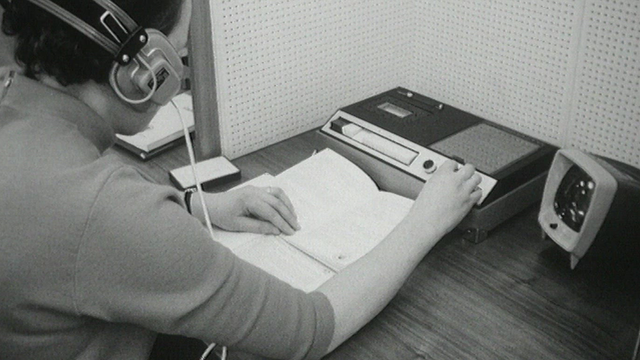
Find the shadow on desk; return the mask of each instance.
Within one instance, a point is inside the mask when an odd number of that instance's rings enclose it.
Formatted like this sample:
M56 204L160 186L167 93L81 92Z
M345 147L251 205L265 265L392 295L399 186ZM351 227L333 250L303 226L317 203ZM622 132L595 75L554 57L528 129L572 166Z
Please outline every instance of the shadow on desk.
M179 336L160 334L157 338L151 353L149 360L199 360L207 347L202 341L195 339ZM213 352L206 360L217 360L219 359Z
M570 255L558 246L551 245L546 249L540 252L540 261L550 267L565 274L565 286L582 285L581 299L620 299L625 299L627 303L629 299L635 299L636 303L640 303L640 288L637 283L640 278L640 260L636 254L628 253L622 253L616 254L610 253L606 256L595 255L589 252L580 261L575 269L570 270ZM628 311L632 314L637 306L632 306ZM611 304L600 304L610 308ZM621 304L617 304L618 309Z

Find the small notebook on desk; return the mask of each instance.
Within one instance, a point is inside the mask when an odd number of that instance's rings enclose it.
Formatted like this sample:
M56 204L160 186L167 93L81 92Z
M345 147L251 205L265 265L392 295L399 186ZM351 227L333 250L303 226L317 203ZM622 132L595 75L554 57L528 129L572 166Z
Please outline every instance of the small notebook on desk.
M391 193L380 191L370 177L353 163L330 149L326 149L276 176L264 174L242 185L275 186L282 188L291 200L296 211L302 229L290 236L285 235L275 236L228 232L216 229L215 239L232 250L239 257L261 268L295 287L307 292L313 291L332 276L374 248L406 215L413 203L410 199Z
M162 152L179 144L184 140L182 123L178 114L178 110L171 104L167 104L161 108L151 121L146 129L132 136L127 136L118 134L116 138L116 144L132 152L142 160L146 160ZM173 100L180 110L180 113L191 133L194 129L194 117L192 101L192 96L187 93L176 96Z

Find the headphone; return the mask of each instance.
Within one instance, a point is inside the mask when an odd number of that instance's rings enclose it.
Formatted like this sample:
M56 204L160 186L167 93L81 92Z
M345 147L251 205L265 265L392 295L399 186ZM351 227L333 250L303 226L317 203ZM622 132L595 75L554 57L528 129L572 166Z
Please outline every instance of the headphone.
M163 33L155 29L145 29L140 26L124 11L110 0L92 0L87 3L91 14L95 16L94 22L101 25L97 28L92 26L69 11L50 0L27 0L63 21L85 35L112 55L114 59L109 75L109 82L115 93L124 101L130 104L143 104L149 101L158 105L166 105L181 89L184 67L181 58L176 50Z

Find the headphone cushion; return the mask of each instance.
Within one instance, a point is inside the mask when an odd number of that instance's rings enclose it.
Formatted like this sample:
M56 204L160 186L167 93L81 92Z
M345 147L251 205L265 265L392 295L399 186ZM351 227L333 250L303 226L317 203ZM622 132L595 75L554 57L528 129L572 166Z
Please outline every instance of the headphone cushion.
M111 73L110 84L114 87L128 98L133 99L140 99L153 93L148 101L161 105L165 105L181 90L184 66L178 53L163 33L154 29L147 29L148 41L131 63L125 66L115 63Z

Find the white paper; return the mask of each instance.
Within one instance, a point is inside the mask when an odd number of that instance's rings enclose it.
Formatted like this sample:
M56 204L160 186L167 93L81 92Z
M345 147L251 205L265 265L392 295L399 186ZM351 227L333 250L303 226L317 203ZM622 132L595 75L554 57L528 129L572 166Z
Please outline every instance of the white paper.
M215 238L241 258L261 268L295 287L308 292L314 290L332 276L373 249L402 219L414 201L397 195L379 191L372 180L354 164L331 150L324 150L319 153L287 170L276 177L266 174L256 178L242 185L275 186L281 187L292 201L302 229L290 236L272 236L216 230Z
M119 134L117 136L119 139L132 145L139 149L149 152L163 145L182 137L184 132L180 117L181 115L190 132L194 130L194 118L192 100L192 96L186 93L184 93L172 98L180 111L180 116L177 109L170 103L160 108L158 112L151 121L146 129L132 136L127 136Z

